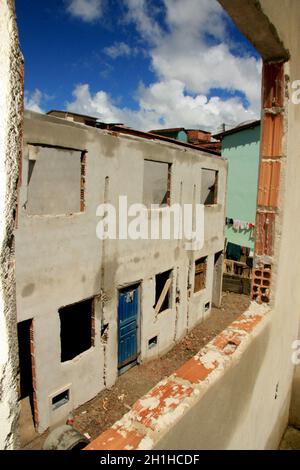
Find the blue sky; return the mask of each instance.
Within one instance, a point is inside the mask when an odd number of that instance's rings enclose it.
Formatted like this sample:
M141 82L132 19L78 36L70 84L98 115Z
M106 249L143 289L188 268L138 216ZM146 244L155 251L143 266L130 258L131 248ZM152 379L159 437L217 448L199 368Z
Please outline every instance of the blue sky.
M17 17L22 51L25 58L25 106L41 113L51 109L62 109L94 115L107 122L122 122L133 127L148 130L152 128L181 126L188 127L198 127L215 130L224 122L230 125L258 117L260 98L260 81L261 61L255 50L239 32L215 0L16 0Z

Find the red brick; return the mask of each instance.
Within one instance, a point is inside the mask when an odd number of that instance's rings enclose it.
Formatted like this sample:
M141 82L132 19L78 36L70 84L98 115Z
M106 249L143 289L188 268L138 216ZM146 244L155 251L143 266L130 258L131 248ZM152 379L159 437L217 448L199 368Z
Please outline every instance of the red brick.
M213 345L228 355L232 354L237 348L240 345L243 335L229 330L225 330L214 339Z
M263 67L263 108L279 107L283 107L284 103L284 62L278 63L265 63Z
M261 152L263 158L280 158L282 155L283 124L283 114L277 114L275 115L271 114L265 114L263 121L263 128L262 137Z
M218 363L216 362L214 368L206 368L200 361L195 358L192 358L176 371L176 376L188 381L192 383L198 383L205 380L210 373L217 367Z
M245 331L249 333L250 332L254 329L256 325L260 322L262 318L260 315L256 315L252 317L246 317L242 314L237 320L230 325L232 328Z
M256 230L255 253L257 255L262 255L273 256L274 250L275 221L275 214L270 212L260 212L258 209L256 217Z
M120 426L115 429L111 428L104 432L84 448L84 450L133 450L137 449L141 441L146 435L132 429L129 430L121 426Z
M258 188L258 205L263 206L270 208L277 208L278 197L280 182L280 175L281 163L278 161L262 161L260 165L260 170Z
M192 387L179 384L171 379L165 383L159 384L146 395L135 403L132 409L135 415L137 421L154 430L156 422L159 417L175 409L181 401L190 396L193 392ZM144 406L147 401L151 402L148 406ZM167 402L171 399L171 403Z

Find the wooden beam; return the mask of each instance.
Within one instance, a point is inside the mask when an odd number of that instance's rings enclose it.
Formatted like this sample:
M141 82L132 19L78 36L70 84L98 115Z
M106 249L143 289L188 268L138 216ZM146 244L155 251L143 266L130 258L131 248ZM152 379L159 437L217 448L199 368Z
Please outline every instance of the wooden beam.
M171 285L172 281L173 280L169 278L166 282L163 289L161 294L158 300L154 311L156 316L158 314L163 303Z

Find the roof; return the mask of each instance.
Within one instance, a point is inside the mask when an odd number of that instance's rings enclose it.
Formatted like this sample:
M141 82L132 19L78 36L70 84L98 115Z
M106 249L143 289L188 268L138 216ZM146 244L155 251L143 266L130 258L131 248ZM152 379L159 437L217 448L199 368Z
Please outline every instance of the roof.
M98 118L93 116L85 115L73 112L69 112L60 110L51 110L46 113L48 115L52 115L55 113L59 113L59 114L67 116L67 115L74 116L82 117L91 120L98 121Z
M206 131L202 129L198 128L193 128L195 129L188 128L190 129L184 129L188 132L189 131L194 131L203 133L207 134L211 134L211 132L210 131Z
M261 120L256 120L240 124L237 126L233 128L223 132L218 133L213 135L214 138L222 140L225 136L232 134L248 129L254 128L260 125L261 124Z
M179 127L177 128L164 128L155 130L151 130L148 132L153 133L166 133L175 132L186 131L184 132L192 131L196 131L201 132L207 134L211 134L211 132L203 130L204 129L195 128L191 129L191 128L188 129L183 127Z
M151 130L148 132L153 133L165 133L176 132L185 131L185 128L181 127L177 128L166 128L154 130Z
M137 136L143 138L150 140L159 140L186 147L196 150L205 152L213 155L220 158L220 153L215 150L207 148L205 145L196 145L178 140L173 138L154 133L155 131L146 132L130 128L122 124L116 123L105 123L101 122L98 118L80 114L76 113L63 111L59 110L51 110L46 114L54 117L56 113L60 114L66 118L68 114L84 118L89 120L93 120L96 128L105 129L109 131L113 134L124 134ZM179 128L175 130L184 130L184 128ZM170 131L175 129L167 129Z
M196 145L186 142L181 141L170 137L168 137L153 133L153 131L149 132L142 131L133 129L122 125L107 125L107 130L117 133L122 133L124 134L133 135L150 140L159 140L171 143L180 146L186 147L211 154L217 157L220 157L220 153L216 151L209 149L204 145Z

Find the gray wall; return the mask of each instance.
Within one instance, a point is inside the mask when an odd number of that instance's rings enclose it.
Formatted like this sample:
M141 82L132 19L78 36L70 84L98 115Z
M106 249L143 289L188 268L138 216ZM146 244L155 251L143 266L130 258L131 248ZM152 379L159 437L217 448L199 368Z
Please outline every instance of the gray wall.
M80 212L80 193L81 171L81 152L50 147L28 146L29 156L28 184L27 215L49 215L68 214L76 212Z
M143 361L157 356L165 352L192 327L211 312L204 310L204 303L211 302L214 270L214 254L224 248L224 209L227 165L219 157L165 143L146 141L137 137L110 135L107 131L91 128L59 119L27 112L25 120L25 132L23 170L23 183L20 194L19 224L16 236L18 321L34 318L37 394L41 431L65 416L68 411L94 397L100 390L113 384L117 377L117 314L118 288L141 281L141 348L139 360ZM202 167L219 170L219 204L205 209L205 245L200 251L187 252L182 240L99 240L96 236L96 226L100 219L96 217L97 206L105 201L118 205L118 195L128 195L128 204L143 203L144 159L150 159L172 164L172 180L171 203L192 203L194 198L200 202ZM29 158L28 143L36 145L55 146L80 152L87 149L85 211L69 214L30 215L26 207ZM58 309L62 306L74 303L93 296L99 296L96 306L96 331L95 346L70 361L60 363L60 327ZM158 315L154 315L155 291L155 274L174 268L171 308ZM187 302L187 284L188 274L193 283L194 269L194 260L204 255L208 256L207 282L205 290L195 294ZM69 403L56 411L51 411L50 402L52 396L67 387L71 388L71 399ZM100 339L101 326L109 323L107 343ZM156 347L148 349L148 340L157 335L159 340ZM180 293L179 309L175 306L176 285ZM169 215L167 209L161 209L160 215L163 219ZM57 207L60 213L60 200Z

